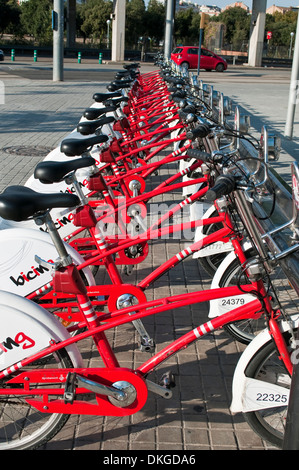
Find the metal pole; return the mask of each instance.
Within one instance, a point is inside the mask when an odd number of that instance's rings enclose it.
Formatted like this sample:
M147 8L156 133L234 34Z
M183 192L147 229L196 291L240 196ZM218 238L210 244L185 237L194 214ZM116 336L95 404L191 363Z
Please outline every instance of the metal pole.
M110 25L111 21L109 18L107 21L107 47L108 51L110 47Z
M283 450L299 450L299 394L299 364L294 364L291 385L287 416L286 423L283 445ZM298 340L298 332L297 334L297 342Z
M198 59L197 75L199 75L200 71L200 67L201 51L202 41L204 29L205 19L205 13L202 13L201 16L200 26L199 41Z
M64 38L64 0L54 0L53 5L52 17L53 39L53 81L63 81L63 66L64 44L63 42Z
M289 54L289 59L291 58L292 54L292 46L293 42L294 32L291 32L290 35L291 37L290 41Z
M298 89L299 67L299 14L298 12L297 22L295 42L293 58L291 78L289 94L288 108L286 122L285 131L284 136L292 140L293 134L293 128L294 118L296 106L297 93Z
M174 19L174 1L176 0L167 0L166 18L165 31L164 53L165 60L166 59L170 59L172 50L173 25Z

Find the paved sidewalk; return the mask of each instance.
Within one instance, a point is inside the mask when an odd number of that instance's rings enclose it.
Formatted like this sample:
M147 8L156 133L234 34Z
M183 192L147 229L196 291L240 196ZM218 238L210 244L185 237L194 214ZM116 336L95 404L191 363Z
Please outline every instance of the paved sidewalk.
M242 415L233 416L229 410L231 398L231 385L234 368L244 347L234 341L221 330L206 336L161 367L157 376L170 368L177 378L177 385L173 390L173 397L169 400L157 398L151 394L144 408L134 416L122 418L109 418L72 416L64 428L45 448L49 450L142 450L147 451L160 450L265 450L271 448L248 427ZM1 120L0 133L0 190L11 184L23 184L33 172L35 166L75 128L85 108L91 105L93 92L106 92L106 83L100 81L67 81L55 84L50 80L35 80L15 75L13 68L9 70L0 68L0 78L5 86L5 104L0 105ZM161 348L175 337L207 320L207 307L189 306L176 312L148 318L145 323L156 339L157 348ZM202 289L209 289L211 279L195 260L188 260L157 282L148 297L154 298ZM108 334L123 366L134 367L149 358L149 353L143 353L131 347L137 343L132 326L123 326ZM127 280L133 283L139 278L143 277L168 258L185 247L179 240L154 242L148 257ZM99 365L98 356L87 340L82 351L85 362L93 366ZM169 167L154 178L153 185L174 171L174 167ZM180 193L163 197L163 202L173 202L180 199ZM101 283L105 281L105 274L101 270L97 279ZM225 86L228 97L231 86L228 82ZM220 78L214 74L209 76L216 81ZM146 65L141 72L154 68Z
M92 102L93 93L99 91L107 91L103 82L90 82L86 83L78 82L63 82L55 84L51 81L38 81L20 78L13 76L6 78L3 73L0 78L5 84L5 104L0 106L1 119L0 136L1 191L9 184L24 183L32 173L37 163L41 160L52 150L74 129L84 111Z

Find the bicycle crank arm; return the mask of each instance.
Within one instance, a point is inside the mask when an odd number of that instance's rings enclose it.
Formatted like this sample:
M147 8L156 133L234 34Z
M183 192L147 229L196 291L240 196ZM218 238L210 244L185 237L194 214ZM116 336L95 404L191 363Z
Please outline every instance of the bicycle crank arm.
M105 395L106 396L111 397L121 402L125 401L127 397L126 392L120 388L118 389L113 386L109 387L86 378L78 374L75 374L75 382L78 387L82 387L97 394ZM136 397L136 391L135 394ZM66 392L65 395L66 397Z
M173 395L171 390L165 387L159 385L147 379L146 378L146 383L149 391L150 391L166 399L168 399L172 398L172 394Z

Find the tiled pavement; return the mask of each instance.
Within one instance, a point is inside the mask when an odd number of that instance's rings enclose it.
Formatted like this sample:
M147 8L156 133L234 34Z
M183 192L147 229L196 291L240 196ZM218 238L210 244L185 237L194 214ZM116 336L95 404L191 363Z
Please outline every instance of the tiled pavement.
M248 427L242 415L232 415L229 409L231 398L231 385L234 368L244 347L234 341L223 331L217 331L206 336L161 366L153 380L157 380L163 372L171 369L176 377L176 385L171 400L160 399L150 393L148 401L142 410L135 415L125 418L81 416L71 416L66 425L55 438L46 445L46 450L141 450L148 451L183 450L187 451L208 450L265 450L271 448ZM5 104L0 105L1 120L0 133L0 152L1 190L11 184L23 184L32 173L35 166L49 150L53 149L76 125L84 109L90 105L94 91L105 91L105 82L64 82L56 84L49 80L34 80L1 73L0 78L5 84ZM152 331L158 350L187 330L207 321L207 306L192 306L146 319L145 324L148 330ZM148 299L209 288L210 278L196 260L188 259L177 268L157 281L148 294ZM138 351L136 334L131 325L125 325L108 333L119 361L124 367L135 367L146 360L150 354ZM153 268L185 247L184 242L176 239L155 241L151 246L147 259L139 265L127 280L132 283L151 272ZM86 364L96 366L100 364L96 351L88 340L80 347ZM175 170L170 166L153 179L153 184ZM164 203L179 200L181 194L177 193L163 197ZM101 269L97 279L100 283L105 282L105 273ZM34 156L32 146L37 150Z

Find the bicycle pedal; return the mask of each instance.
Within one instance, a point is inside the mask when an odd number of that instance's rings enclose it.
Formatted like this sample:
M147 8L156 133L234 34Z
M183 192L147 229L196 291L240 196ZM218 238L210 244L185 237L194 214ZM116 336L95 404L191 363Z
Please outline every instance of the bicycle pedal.
M124 274L128 276L131 275L134 269L134 265L125 265L123 268L123 270Z
M155 345L155 343L153 339L148 337L143 337L141 338L140 347L140 351L145 352L150 352L154 351Z
M69 372L67 376L65 385L63 399L64 397L64 403L67 404L72 404L75 398L76 386L76 373L72 372Z
M161 377L159 383L159 385L167 389L170 389L175 387L176 385L175 381L175 377L173 373L170 371L166 371Z

